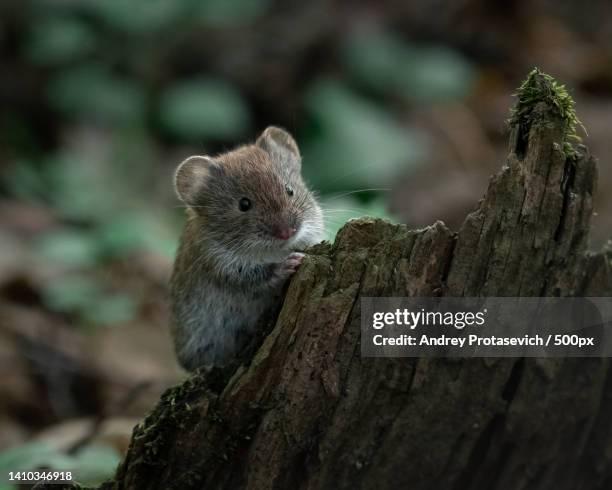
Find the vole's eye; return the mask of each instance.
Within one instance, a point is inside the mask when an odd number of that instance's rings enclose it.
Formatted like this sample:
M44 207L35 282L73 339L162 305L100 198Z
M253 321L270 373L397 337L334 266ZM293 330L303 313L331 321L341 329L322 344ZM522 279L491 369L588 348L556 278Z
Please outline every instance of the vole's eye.
M246 212L247 211L251 208L252 204L251 202L248 198L244 197L240 199L239 203L239 207L240 211Z
M289 196L293 196L294 195L294 191L292 187L288 185L286 185L285 188L286 191Z

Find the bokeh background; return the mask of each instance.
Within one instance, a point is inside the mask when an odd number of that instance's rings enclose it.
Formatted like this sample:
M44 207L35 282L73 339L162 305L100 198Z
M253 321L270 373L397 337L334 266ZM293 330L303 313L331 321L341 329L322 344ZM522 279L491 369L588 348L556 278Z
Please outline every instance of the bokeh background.
M365 214L387 217L419 228L441 219L455 230L485 191L488 177L503 165L506 149L506 124L513 91L534 65L565 82L576 100L578 113L589 133L582 139L600 159L600 184L591 246L600 248L612 231L612 134L612 6L604 0L583 3L566 0L347 1L207 0L0 0L0 469L75 468L81 480L98 481L110 475L127 444L132 427L151 408L162 391L183 377L174 360L167 331L166 284L184 213L172 192L171 175L176 165L188 155L220 152L256 137L268 124L282 125L294 134L304 155L304 172L328 211L328 239L347 218Z

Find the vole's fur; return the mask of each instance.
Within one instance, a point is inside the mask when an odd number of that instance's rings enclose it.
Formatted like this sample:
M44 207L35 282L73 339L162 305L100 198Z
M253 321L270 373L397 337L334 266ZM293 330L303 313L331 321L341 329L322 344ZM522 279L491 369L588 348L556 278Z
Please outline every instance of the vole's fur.
M291 136L281 128L269 127L254 143L213 158L196 156L188 158L178 168L175 175L175 186L178 196L188 206L188 221L182 235L174 266L170 287L171 291L172 334L178 359L184 368L191 371L199 367L223 366L233 359L240 347L240 338L251 333L263 313L273 306L287 278L295 271L304 255L295 252L319 241L322 235L323 221L321 209L301 178L301 158L297 145ZM250 209L243 211L240 203L245 198L250 201ZM283 237L283 233L295 233L289 238Z

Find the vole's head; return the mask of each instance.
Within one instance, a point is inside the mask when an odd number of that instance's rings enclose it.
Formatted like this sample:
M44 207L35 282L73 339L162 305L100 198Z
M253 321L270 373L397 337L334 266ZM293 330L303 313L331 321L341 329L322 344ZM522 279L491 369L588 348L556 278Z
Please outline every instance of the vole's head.
M323 225L322 213L315 199L301 178L301 157L296 143L290 134L280 128L268 127L255 143L215 157L193 156L184 161L178 168L175 175L175 188L180 199L191 209L194 216L201 224L202 239L218 249L219 253L230 253L233 257L262 263L279 260L293 250L298 250L321 240Z

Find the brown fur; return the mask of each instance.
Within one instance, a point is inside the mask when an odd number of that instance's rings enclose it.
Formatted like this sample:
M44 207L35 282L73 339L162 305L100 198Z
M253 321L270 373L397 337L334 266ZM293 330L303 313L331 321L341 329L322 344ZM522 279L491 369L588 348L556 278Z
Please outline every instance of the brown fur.
M175 179L177 193L189 208L189 216L178 250L171 282L172 328L177 354L183 366L190 370L202 366L222 365L230 360L239 348L237 338L251 331L261 315L271 307L283 284L299 263L302 255L294 253L319 240L322 230L322 216L319 206L300 176L301 158L294 139L280 128L268 128L254 145L247 145L215 157L191 157L178 167ZM290 240L279 240L280 232L288 229L298 230ZM248 212L240 209L239 202L246 197L252 203Z

